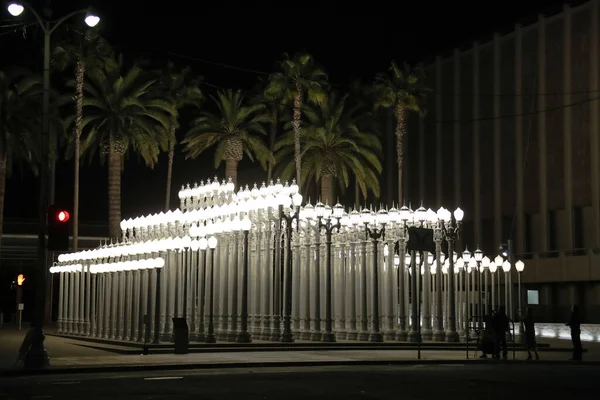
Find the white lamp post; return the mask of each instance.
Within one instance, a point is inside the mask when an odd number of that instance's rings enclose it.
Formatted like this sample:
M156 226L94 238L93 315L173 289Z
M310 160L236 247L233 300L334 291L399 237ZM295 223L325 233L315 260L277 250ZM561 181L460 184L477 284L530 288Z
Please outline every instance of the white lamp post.
M215 256L214 255L217 244L217 238L214 236L210 236L207 243L211 253L210 278L210 285L209 313L208 330L206 338L206 343L216 343L216 338L214 330L214 260Z
M248 331L248 286L249 264L249 232L252 226L250 218L246 217L241 220L240 227L243 232L244 237L243 242L243 260L242 283L241 315L240 330L237 335L236 341L239 343L250 343L251 341L250 335Z
M523 298L521 291L521 274L523 271L525 266L523 262L523 261L520 260L515 263L515 267L517 272L518 284L518 302L519 318L521 318L523 314L522 309L522 296Z
M495 277L497 269L497 266L494 260L489 263L489 270L491 274L491 300L492 310L495 310L496 305L495 284Z
M490 312L489 305L488 282L489 267L491 262L489 258L490 257L484 256L486 257L483 257L480 264L481 266L484 279L484 285L482 286L485 291L484 306L484 315L488 315Z
M511 303L510 305L510 299L509 292L511 288L509 288L509 274L511 269L511 265L509 261L507 260L502 263L502 268L505 274L505 305L508 315L512 305Z

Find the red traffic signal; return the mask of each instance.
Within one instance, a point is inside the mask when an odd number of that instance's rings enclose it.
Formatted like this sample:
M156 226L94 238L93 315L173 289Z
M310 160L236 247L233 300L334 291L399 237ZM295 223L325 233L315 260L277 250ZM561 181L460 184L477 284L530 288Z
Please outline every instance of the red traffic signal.
M58 211L56 215L56 220L59 222L64 223L69 221L70 215L67 211L61 210L62 211Z

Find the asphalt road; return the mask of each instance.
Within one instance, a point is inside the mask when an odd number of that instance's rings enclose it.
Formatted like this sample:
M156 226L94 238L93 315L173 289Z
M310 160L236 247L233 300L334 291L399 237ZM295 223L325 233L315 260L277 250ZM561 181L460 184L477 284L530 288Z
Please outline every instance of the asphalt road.
M0 379L0 399L80 399L84 400L107 399L113 400L128 399L217 399L221 400L232 399L325 399L329 400L372 399L434 399L438 400L467 399L529 399L533 398L562 399L575 398L579 400L598 398L598 367L581 365L560 366L527 364L520 365L499 363L490 365L414 365L410 366L269 368L253 369L117 373L55 375L21 377Z

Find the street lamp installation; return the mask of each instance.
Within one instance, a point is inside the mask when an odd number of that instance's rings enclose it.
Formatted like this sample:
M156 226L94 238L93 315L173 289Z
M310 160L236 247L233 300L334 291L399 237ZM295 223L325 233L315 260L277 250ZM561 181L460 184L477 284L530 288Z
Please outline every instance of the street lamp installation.
M326 235L326 280L325 284L326 288L325 309L326 314L325 323L325 332L322 336L322 342L334 343L336 339L332 326L332 254L331 250L332 244L332 232L335 230L339 231L341 227L340 219L345 211L340 204L335 205L332 211L330 206L325 206L319 202L315 207L319 232L324 228ZM332 219L337 220L334 224Z
M39 220L37 254L38 267L37 271L35 312L31 330L26 340L30 340L24 363L26 368L44 368L50 365L49 358L43 343L45 339L43 328L46 290L47 268L46 246L47 216L49 201L49 178L48 167L50 127L50 55L51 51L50 38L52 33L66 20L78 14L86 14L85 23L91 27L96 26L101 19L87 9L74 11L56 20L51 20L51 10L46 7L42 17L32 6L24 2L14 2L7 5L8 12L14 17L20 16L26 9L32 13L44 34L43 88L41 150L39 208Z
M285 273L285 290L283 331L281 335L280 341L289 343L294 342L291 327L292 301L292 248L291 244L293 229L293 223L296 222L296 232L298 232L299 226L299 220L300 208L302 201L302 195L297 192L291 197L286 194L282 194L278 209L279 213L280 230L281 232L281 223L285 222L286 249L287 255ZM292 185L296 185L294 181Z

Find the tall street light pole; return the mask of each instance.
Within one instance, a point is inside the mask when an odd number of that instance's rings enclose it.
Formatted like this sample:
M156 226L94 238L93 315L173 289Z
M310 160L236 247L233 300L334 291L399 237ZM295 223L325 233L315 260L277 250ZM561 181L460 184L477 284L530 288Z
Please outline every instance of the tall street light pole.
M302 200L302 195L296 192L292 197L286 196L282 196L282 200L285 204L279 203L279 218L280 224L285 221L286 239L286 246L287 258L285 272L284 311L283 322L284 328L279 341L289 343L294 342L291 327L292 299L292 255L291 242L293 230L293 222L296 221L296 232L299 228L299 219L300 207Z
M326 314L325 321L325 332L322 337L322 342L332 343L337 340L333 332L332 319L332 271L331 258L332 234L334 229L339 230L341 226L340 219L344 211L343 207L339 204L335 205L332 212L330 207L319 203L315 208L318 220L318 227L319 231L324 228L326 235L326 287L325 310ZM332 213L336 223L332 223ZM322 221L325 217L325 222Z
M240 228L243 232L243 254L242 287L241 312L240 318L241 322L240 331L237 333L236 342L241 343L251 343L251 337L248 331L248 286L249 264L249 232L252 226L250 218L246 217L240 221Z
M380 210L379 214L371 214L370 221L366 220L367 216L365 212L365 221L364 221L366 237L372 240L373 262L373 278L372 301L373 312L372 323L372 329L369 336L369 342L383 342L383 336L380 330L379 301L379 279L378 242L382 237L385 241L385 228L387 220L387 212L384 210Z
M209 286L210 290L209 307L208 329L207 334L205 340L206 343L216 343L216 338L214 330L214 267L215 251L217 244L217 238L214 236L212 236L208 239L207 244L210 249L211 256L210 273L210 281Z
M464 213L460 208L456 209L453 214L448 210L444 208L440 208L437 213L439 223L448 245L448 258L449 262L448 275L448 285L449 289L448 304L448 325L446 333L446 342L459 342L459 336L456 327L456 300L454 286L454 246L459 237L460 228Z
M100 18L85 9L74 11L62 17L55 21L51 21L51 9L45 9L42 17L32 6L24 2L9 3L7 10L13 16L18 18L26 9L33 14L44 34L43 87L41 147L40 175L39 210L39 219L37 253L36 292L34 317L31 329L24 340L29 341L24 363L26 368L44 368L50 365L49 358L44 346L45 337L43 329L46 296L47 262L46 243L47 221L47 213L49 202L49 154L50 120L49 110L50 106L50 36L66 20L78 14L86 14L85 21L88 26L93 27L99 23Z

